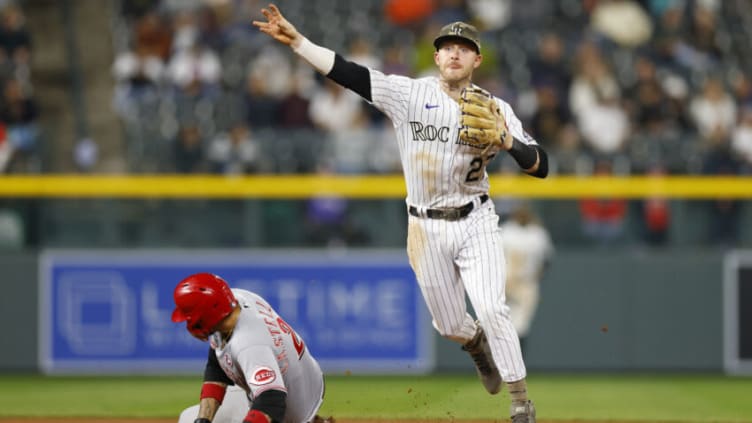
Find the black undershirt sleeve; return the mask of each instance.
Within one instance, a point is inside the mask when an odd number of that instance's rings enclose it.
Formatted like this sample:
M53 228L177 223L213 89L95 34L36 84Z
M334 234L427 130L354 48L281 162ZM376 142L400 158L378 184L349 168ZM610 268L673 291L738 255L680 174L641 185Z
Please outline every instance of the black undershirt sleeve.
M539 163L538 167L535 172L529 174L539 178L544 178L548 175L549 169L547 154L543 148L539 146L535 146L535 148L538 152L539 158Z
M280 423L284 420L286 409L286 393L282 391L272 389L264 392L257 396L253 401L251 409L262 412L271 418L273 423Z
M514 138L512 148L508 152L523 170L529 169L535 165L536 161L538 162L538 168L533 173L527 173L534 177L544 178L548 175L548 162L546 152L539 146L526 144Z
M234 385L234 383L225 373L220 366L215 353L213 349L209 347L209 352L207 361L204 372L204 382L217 382L222 383L228 385Z
M512 148L508 152L523 170L528 169L535 165L535 164L538 159L538 154L536 149L532 146L524 143L515 138L513 139Z
M370 71L365 67L356 63L348 61L338 54L336 54L333 68L326 76L341 85L353 91L368 101L372 102L370 76Z

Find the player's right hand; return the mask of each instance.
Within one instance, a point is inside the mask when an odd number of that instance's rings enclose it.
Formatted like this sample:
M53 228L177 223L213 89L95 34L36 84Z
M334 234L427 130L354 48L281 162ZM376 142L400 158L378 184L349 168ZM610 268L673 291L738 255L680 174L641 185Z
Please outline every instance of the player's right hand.
M266 17L267 22L259 21L254 21L251 23L262 31L276 40L296 48L302 41L303 37L290 22L285 19L276 5L270 3L267 10L266 8L261 10L262 14Z

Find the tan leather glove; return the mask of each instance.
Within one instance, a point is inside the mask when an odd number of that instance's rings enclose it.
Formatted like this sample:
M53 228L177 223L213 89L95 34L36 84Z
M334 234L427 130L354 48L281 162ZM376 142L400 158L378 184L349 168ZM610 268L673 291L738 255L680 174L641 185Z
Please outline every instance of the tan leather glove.
M508 130L506 122L500 111L497 102L489 92L478 87L470 86L462 90L459 102L461 111L460 124L460 139L467 144L484 149L484 152L496 145L506 150L511 148L513 139Z

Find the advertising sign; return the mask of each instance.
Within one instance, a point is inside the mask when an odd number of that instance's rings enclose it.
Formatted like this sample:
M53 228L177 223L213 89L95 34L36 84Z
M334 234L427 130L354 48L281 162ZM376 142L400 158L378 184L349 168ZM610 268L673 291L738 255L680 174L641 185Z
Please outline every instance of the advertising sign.
M171 322L170 315L174 307L172 292L178 281L193 273L208 272L220 275L234 288L248 289L264 297L303 338L326 372L346 371L368 373L384 372L419 373L430 371L433 366L432 328L416 282L403 252L364 252L330 255L323 252L283 251L273 254L250 251L165 251L48 251L43 254L40 267L40 367L47 373L178 373L202 371L209 345L192 338L183 325Z

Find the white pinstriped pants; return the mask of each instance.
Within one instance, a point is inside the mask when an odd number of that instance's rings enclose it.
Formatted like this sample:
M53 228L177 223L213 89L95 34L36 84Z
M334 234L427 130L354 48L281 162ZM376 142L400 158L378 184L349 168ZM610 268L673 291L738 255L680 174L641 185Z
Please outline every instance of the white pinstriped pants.
M468 340L474 336L476 330L474 320L467 310L465 296L466 292L477 318L486 334L495 362L504 381L513 382L526 378L526 371L521 352L519 339L510 319L509 308L505 303L505 288L506 268L498 219L492 202L488 201L479 207L476 200L476 208L464 219L456 221L409 216L407 248L408 256L427 306L432 316L434 326L443 337L457 337Z

